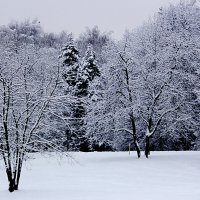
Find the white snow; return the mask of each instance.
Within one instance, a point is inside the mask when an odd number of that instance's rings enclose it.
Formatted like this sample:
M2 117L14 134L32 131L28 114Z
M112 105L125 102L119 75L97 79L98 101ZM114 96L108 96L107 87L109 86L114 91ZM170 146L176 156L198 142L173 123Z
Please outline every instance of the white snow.
M0 178L0 200L132 200L136 199L141 200L200 200L200 152L151 152L151 158L147 159L143 156L140 160L136 158L136 153L132 152L130 156L127 152L109 152L101 153L95 152L93 153L72 153L77 162L64 159L59 160L55 156L47 157L35 155L36 159L33 159L27 162L24 167L20 184L20 190L13 193L7 192L7 182L1 159Z

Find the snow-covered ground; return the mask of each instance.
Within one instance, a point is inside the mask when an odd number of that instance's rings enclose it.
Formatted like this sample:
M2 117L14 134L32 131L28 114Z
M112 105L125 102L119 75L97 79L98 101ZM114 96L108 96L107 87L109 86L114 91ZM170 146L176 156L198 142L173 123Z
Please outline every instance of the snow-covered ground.
M95 152L93 153L74 153L75 162L70 160L62 159L58 159L54 156L48 157L44 157L39 155L35 155L36 159L33 159L27 162L24 167L20 184L20 190L13 193L7 192L7 183L3 167L0 168L0 200L135 200L200 200L200 152L153 152L149 159L142 158L137 160L135 153L131 152L130 157L127 152L101 153Z

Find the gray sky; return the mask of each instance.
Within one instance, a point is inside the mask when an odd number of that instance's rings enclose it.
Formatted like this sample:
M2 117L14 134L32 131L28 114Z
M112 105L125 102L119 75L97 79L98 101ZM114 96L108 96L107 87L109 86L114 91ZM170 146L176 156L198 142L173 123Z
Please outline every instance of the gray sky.
M143 23L144 20L148 20L149 16L151 16L157 11L159 7L169 5L169 2L175 4L179 2L179 0L0 0L0 25L7 24L13 20L21 20L29 18L31 19L38 18L42 25L45 31L58 32L65 30L69 32L73 32L76 36L85 30L85 27L92 27L96 24L103 31L107 31L114 30L114 37L119 38L123 33L126 28L132 29Z

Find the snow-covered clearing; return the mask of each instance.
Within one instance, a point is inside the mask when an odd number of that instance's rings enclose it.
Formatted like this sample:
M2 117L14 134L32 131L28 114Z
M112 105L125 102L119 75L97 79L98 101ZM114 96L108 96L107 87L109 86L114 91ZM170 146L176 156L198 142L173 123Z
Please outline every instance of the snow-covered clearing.
M73 153L76 162L63 159L59 160L55 156L47 157L35 155L36 159L32 159L26 163L23 169L20 185L20 190L13 193L7 192L7 180L2 165L0 169L0 200L135 200L200 200L200 152L152 152L151 156L148 160L144 157L137 159L135 153L131 152L130 157L127 152L109 152L101 153L95 152L93 153Z

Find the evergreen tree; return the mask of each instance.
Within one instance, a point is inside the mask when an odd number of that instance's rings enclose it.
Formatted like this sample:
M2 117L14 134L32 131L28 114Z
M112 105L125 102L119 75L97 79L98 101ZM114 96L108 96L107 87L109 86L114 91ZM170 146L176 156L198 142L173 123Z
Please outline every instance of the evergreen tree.
M64 80L66 81L69 86L75 86L77 83L77 79L79 67L79 52L76 48L72 42L69 43L69 44L65 46L62 50L63 63L63 67L65 67L63 75Z
M84 59L83 68L83 72L85 76L90 81L92 81L95 77L96 76L100 76L100 72L98 68L96 59L95 52L93 50L92 46L88 46L88 48L85 55Z
M68 144L72 142L71 146L73 150L89 151L89 143L87 139L84 124L84 118L86 114L85 103L87 100L89 84L95 77L100 75L96 62L95 54L91 47L89 46L85 56L83 59L82 64L80 61L79 52L74 45L75 44L70 43L70 44L63 48L63 54L62 52L64 70L63 75L64 80L66 81L69 86L71 86L71 90L70 90L74 100L71 105L70 128L68 131Z

